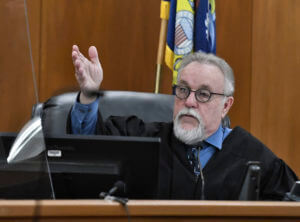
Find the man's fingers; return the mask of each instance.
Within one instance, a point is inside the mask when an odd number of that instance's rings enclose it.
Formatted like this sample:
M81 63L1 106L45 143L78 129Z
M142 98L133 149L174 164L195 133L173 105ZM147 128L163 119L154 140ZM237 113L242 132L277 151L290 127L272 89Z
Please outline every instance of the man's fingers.
M85 60L87 60L81 53L79 50L78 46L77 45L73 45L72 50L72 57L73 63L75 66L75 62L78 60L82 60L80 61L85 62Z
M76 70L80 70L79 69L82 65L82 61L79 60L81 59L76 59L74 63Z
M80 51L79 52L79 47L77 45L73 45L72 47L72 51L75 51L79 53Z
M79 49L77 45L73 45L72 50L72 57L73 63L74 63L76 59L79 59L84 62L87 60L84 56L79 50Z
M75 75L78 81L79 79L81 82L84 78L84 72L82 67L81 67L77 69L76 68Z
M76 51L72 51L72 59L74 66L75 64L75 63L78 58L78 53Z
M88 63L90 62L80 51L77 45L73 45L72 50L72 56L73 64L75 64L75 61L78 59L82 61L84 63ZM91 47L89 47L93 49L91 49L91 55L90 53L90 49L89 50L89 55L92 63L94 63L98 61L98 56L97 49L93 46Z
M83 79L84 76L84 70L81 66L78 70L79 74Z
M79 50L78 46L74 45L72 48L72 57L73 63L75 70L75 76L79 84L81 89L86 89L98 87L93 85L102 83L101 82L103 77L102 76L102 70L100 62L98 57L98 53L96 47L92 46L90 47L88 52L89 58L86 58ZM99 78L100 80L96 79Z

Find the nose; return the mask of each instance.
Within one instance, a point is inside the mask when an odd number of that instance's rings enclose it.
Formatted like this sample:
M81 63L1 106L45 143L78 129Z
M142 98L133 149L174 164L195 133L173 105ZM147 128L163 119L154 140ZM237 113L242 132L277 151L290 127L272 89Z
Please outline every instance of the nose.
M189 96L186 98L185 103L186 107L193 108L195 108L198 104L198 103L195 97L195 92L191 92Z

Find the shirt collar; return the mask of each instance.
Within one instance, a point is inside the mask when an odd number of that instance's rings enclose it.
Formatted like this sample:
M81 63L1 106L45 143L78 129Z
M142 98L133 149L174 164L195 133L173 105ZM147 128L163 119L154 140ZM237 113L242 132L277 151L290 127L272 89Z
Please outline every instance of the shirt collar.
M222 149L222 145L224 136L224 129L221 124L215 133L214 133L206 139L205 140L206 143L208 143L213 146L220 150Z

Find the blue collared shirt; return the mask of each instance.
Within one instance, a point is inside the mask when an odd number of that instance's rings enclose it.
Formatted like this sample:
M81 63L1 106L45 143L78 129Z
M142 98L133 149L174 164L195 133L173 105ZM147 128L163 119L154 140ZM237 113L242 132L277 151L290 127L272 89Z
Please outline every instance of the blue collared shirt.
M97 114L98 110L99 98L92 103L90 104L82 104L76 101L73 107L72 106L71 114L72 130L73 134L95 134L97 120L98 116Z
M203 148L200 150L199 157L201 165L202 170L216 151L218 151L222 149L222 145L225 138L228 136L232 129L226 127L222 127L222 125L221 124L215 133L214 133L206 139L203 141L205 142Z

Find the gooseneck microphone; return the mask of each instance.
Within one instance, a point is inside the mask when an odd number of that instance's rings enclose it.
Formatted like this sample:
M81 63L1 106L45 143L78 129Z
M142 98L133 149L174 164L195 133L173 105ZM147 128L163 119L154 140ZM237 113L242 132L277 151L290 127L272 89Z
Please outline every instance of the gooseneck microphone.
M112 188L108 191L107 195L112 195L118 192L124 194L126 193L126 186L124 182L122 181L117 181Z
M99 195L99 197L104 199L107 200L116 201L124 205L125 204L129 201L128 200L127 198L122 198L114 196L113 195L117 194L124 195L126 192L126 184L122 181L117 181L111 189L107 192L101 192Z
M128 200L129 199L115 196L112 196L117 193L121 194L125 194L126 192L126 184L122 181L117 181L114 185L107 193L105 192L101 192L99 195L99 197L105 199L103 200L114 201L120 203L125 209L128 219L129 222L130 222L130 215L129 210L127 204Z
M117 194L126 194L126 185L123 181L119 180L114 185L106 194L106 192L102 192L99 194L100 198L102 198L105 200L111 201L115 201L121 204L124 208L126 212L128 220L128 222L130 222L130 215L129 210L127 204L128 200L129 199L115 196L112 195Z

